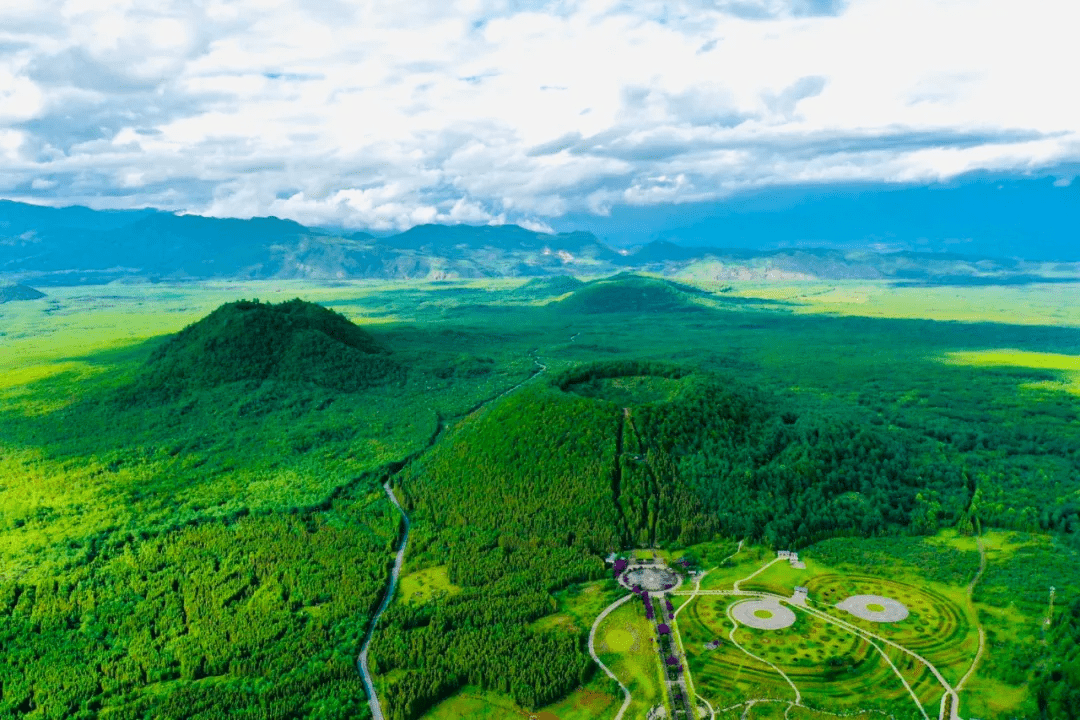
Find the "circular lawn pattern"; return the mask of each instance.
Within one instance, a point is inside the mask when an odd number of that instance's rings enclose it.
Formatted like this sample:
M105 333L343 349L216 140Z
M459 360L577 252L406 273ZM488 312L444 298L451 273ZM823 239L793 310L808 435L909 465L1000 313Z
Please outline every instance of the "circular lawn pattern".
M604 641L610 651L617 652L624 652L631 649L635 642L635 638L633 634L625 629L617 628L612 628L604 635Z
M886 597L874 595L857 595L848 598L837 604L837 608L844 610L859 618L874 622L898 622L906 619L909 615L908 608L898 601Z
M795 623L796 617L794 612L771 599L758 600L741 602L731 607L731 614L738 622L752 628L764 630L779 630L790 626Z

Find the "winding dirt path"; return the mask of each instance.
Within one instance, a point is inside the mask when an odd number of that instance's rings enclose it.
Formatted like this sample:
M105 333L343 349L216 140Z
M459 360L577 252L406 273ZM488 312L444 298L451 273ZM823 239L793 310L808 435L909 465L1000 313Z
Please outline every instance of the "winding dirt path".
M741 592L740 587L739 587L742 583L747 582L763 572L777 562L779 562L782 558L777 557L764 565L752 574L733 583L733 589L736 593Z
M678 614L694 600L700 592L701 583L705 576L710 572L737 555L741 552L745 540L740 540L738 544L736 552L721 560L719 565L704 572L697 577L693 593L689 599L678 608L674 612L672 617L677 619Z
M979 644L976 656L968 670L955 687L956 694L961 692L968 679L973 675L982 656L985 646L985 632L978 620L978 612L974 605L973 596L974 589L984 573L988 563L985 548L978 536L976 540L980 556L980 569L967 588L968 600L974 614L979 636ZM957 718L958 707L951 717Z
M957 691L945 679L933 664L917 653L877 634L865 630L817 609L791 604L795 609L801 610L822 620L838 626L868 641L878 652L889 665L908 691L919 710L926 720L930 719L914 691L879 643L892 647L909 655L927 667L945 690L945 694L950 700L950 720L959 720ZM671 593L678 595L719 595L770 598L790 604L791 599L773 593L758 591L746 591L739 589L739 585L750 580L779 560L779 557L767 563L750 575L734 583L732 590L686 591ZM728 607L727 614L733 625L729 640L747 655L768 665L779 673L796 692L796 705L801 704L801 693L789 677L773 664L752 654L738 643L733 637L739 625ZM944 696L941 707L943 717L946 705Z
M755 655L743 646L735 639L735 635L740 626L739 623L732 613L732 606L729 605L726 612L728 618L732 625L732 629L729 634L729 639L731 643L745 654L754 659L769 666L781 676L790 686L795 694L795 705L801 705L801 692L788 675L775 664L765 659Z
M588 641L588 650L591 657L604 672L619 685L624 695L624 702L613 720L620 720L631 703L631 695L628 689L614 674L608 667L601 662L595 650L595 636L599 626L606 617L621 605L633 598L634 594L627 594L604 609L596 618L590 630Z

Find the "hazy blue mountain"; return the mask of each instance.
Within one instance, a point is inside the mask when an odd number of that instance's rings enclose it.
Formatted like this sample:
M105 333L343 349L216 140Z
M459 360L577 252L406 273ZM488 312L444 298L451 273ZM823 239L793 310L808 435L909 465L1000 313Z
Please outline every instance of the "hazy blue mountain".
M924 187L880 184L818 185L763 189L717 201L642 207L616 206L606 218L574 213L551 222L556 229L587 229L614 246L642 245L652 240L667 240L686 246L736 247L763 250L790 247L886 248L895 250L950 251L989 257L1020 257L1031 260L1080 260L1080 180L1067 185L1055 184L1055 178L1001 179L980 175L960 178L950 183Z
M108 282L120 278L171 280L210 278L306 278L324 280L356 278L441 279L495 277L596 276L631 270L709 280L809 278L832 279L889 279L907 284L1012 284L1044 279L1064 283L1080 276L1080 243L1073 220L1080 183L1062 188L1045 181L1002 181L999 188L986 185L912 189L848 188L771 190L724 204L614 211L606 229L636 238L661 225L668 237L617 250L587 230L545 234L516 226L422 225L388 236L307 227L279 218L223 219L148 210L98 212L82 207L48 208L0 200L0 280L43 286Z

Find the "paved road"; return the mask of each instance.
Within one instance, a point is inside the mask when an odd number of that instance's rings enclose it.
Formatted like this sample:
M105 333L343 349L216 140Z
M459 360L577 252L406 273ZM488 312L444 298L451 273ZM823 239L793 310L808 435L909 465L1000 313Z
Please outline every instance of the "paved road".
M396 588L406 551L410 525L410 520L391 489L389 481L383 486L390 500L401 513L404 520L405 529L401 544L396 556L389 584L381 605L373 618L358 659L358 668L362 676L368 696L368 700L373 720L384 720L384 718L368 665L368 652L377 622L388 606Z
M369 668L368 653L377 623L393 597L403 564L406 551L410 527L410 520L395 496L388 480L384 485L384 489L393 505L400 511L404 520L405 529L401 544L397 552L388 587L382 602L372 620L357 661L357 666L364 683L373 720L385 720ZM487 401L483 405L506 395L547 370L547 367L534 356L534 363L539 369L524 380Z
M702 573L697 576L693 593L688 600L675 610L673 617L676 618L679 613L690 604L700 591L701 584L704 578L711 570L717 568L713 568ZM740 540L738 544L736 552L721 560L718 567L728 560L738 555L741 551L745 540ZM677 594L673 592L672 594Z

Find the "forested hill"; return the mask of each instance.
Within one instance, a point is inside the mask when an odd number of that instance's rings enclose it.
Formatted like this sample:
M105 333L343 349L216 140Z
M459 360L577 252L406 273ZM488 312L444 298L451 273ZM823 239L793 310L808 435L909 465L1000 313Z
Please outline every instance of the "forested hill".
M137 379L133 390L145 398L174 397L185 392L205 390L225 383L246 381L260 383L267 380L310 384L345 392L354 392L370 386L401 378L404 369L388 357L388 351L368 333L339 314L316 304L297 299L276 305L244 300L225 304L171 338L154 352Z
M719 534L797 547L832 534L885 532L908 525L915 494L904 448L887 437L846 421L787 412L777 400L723 377L649 362L616 362L585 365L519 391L468 418L403 475L401 493L419 531L410 552L415 562L428 555L448 564L449 579L463 591L434 605L393 605L370 651L379 674L400 670L386 694L393 720L410 720L466 683L501 689L526 707L536 707L569 693L591 666L580 638L531 632L526 625L550 611L548 593L571 582L603 576L600 555L631 544L690 544Z
M0 303L4 303L14 301L25 301L39 299L45 297L45 294L31 287L20 284L8 285L0 286Z
M696 288L669 280L651 278L630 273L621 273L614 276L590 282L573 291L570 295L559 301L555 307L560 311L589 313L626 312L664 312L701 310L700 306L694 304L694 297L707 294Z

